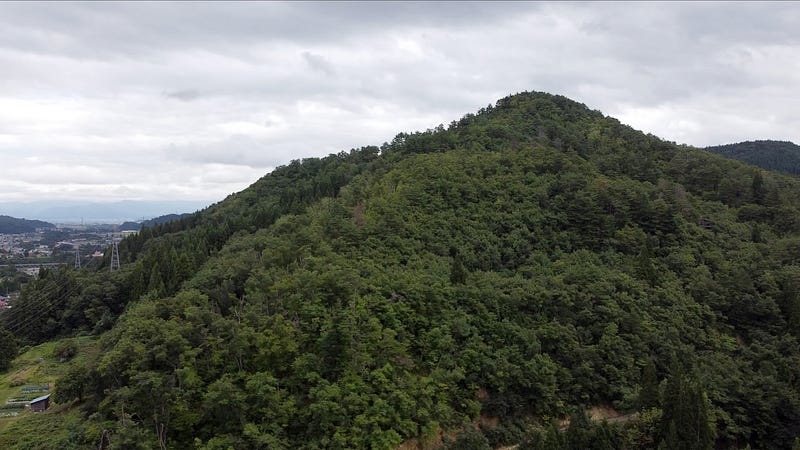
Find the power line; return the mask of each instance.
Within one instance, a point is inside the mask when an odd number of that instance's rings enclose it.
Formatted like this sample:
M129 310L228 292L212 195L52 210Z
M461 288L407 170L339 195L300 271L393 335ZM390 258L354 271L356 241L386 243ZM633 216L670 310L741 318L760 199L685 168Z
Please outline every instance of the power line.
M32 296L23 304L12 308L16 311L21 311L20 315L13 320L4 322L5 328L12 333L16 333L26 328L26 324L30 322L32 313L39 316L42 316L48 313L58 306L62 306L74 293L82 291L87 287L88 279L82 280L75 278L74 283L71 287L67 287L66 292L58 296L58 292L65 288L69 280L65 283L54 283L40 291L38 291L36 296ZM94 261L90 261L90 265ZM53 301L49 301L53 297Z
M32 301L26 302L26 308L23 309L24 314L13 321L8 322L4 325L9 332L16 333L27 328L27 324L31 321L29 313L33 312L38 316L44 316L57 307L62 306L66 303L71 296L77 292L82 292L87 286L87 280L77 280L76 278L74 285L61 295L55 295L52 302L47 300L59 291L64 285L54 284L48 291L40 295L35 303ZM36 310L41 307L43 309ZM32 328L31 326L28 331Z
M26 302L26 307L22 309L23 313L14 320L6 323L5 326L9 332L16 333L24 329L31 320L29 316L33 313L38 316L43 316L50 312L57 306L61 306L75 293L80 289L84 289L84 283L77 280L74 285L61 295L55 295L54 301L48 302L49 298L58 292L63 287L56 284L47 292L43 293L36 299Z
M57 307L64 305L74 293L84 291L86 287L92 284L90 279L73 278L74 284L68 280L64 283L55 282L39 291L36 296L32 296L23 304L21 304L14 309L20 313L14 320L4 321L4 326L10 333L17 333L23 330L31 331L34 327L28 325L31 321L31 315L44 316ZM112 251L110 269L112 273L121 268L120 262L118 244L115 238L112 238ZM91 259L86 267L88 269L95 260ZM67 290L60 295L57 293L63 289Z
M13 317L3 317L2 324L10 333L17 333L24 330L30 332L39 326L30 323L38 317L43 318L55 308L64 306L74 294L82 292L92 283L90 278L83 279L76 277L63 280L52 280L44 286L26 298L24 302L12 306L13 312L9 311ZM112 236L112 251L110 265L110 272L118 271L121 267L117 237ZM75 243L75 268L79 270L82 266L79 249L79 244ZM87 269L96 261L93 257L85 267Z

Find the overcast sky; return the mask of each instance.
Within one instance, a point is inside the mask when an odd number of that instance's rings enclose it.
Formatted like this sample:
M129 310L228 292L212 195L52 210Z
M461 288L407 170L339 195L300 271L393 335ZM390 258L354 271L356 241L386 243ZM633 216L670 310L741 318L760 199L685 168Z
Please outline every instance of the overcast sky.
M66 198L100 200L143 199L218 200L247 186L274 167L298 158L323 155L365 145L380 145L402 131L423 130L450 122L510 94L534 89L568 96L636 128L676 142L702 146L754 139L800 140L800 7L795 3L455 3L160 3L52 3L0 3L0 201Z

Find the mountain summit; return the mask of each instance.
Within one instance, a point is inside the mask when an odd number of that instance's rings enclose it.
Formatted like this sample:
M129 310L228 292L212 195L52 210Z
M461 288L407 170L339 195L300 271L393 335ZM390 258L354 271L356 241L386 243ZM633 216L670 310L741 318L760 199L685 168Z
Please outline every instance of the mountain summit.
M512 95L450 124L423 132L399 134L392 142L279 166L245 190L182 220L145 229L120 243L121 271L79 272L68 268L47 273L23 292L18 305L4 314L5 325L28 345L81 333L98 335L100 352L75 364L56 383L55 402L82 418L62 427L61 447L242 449L297 448L536 448L791 448L800 432L800 384L797 375L800 328L800 181L641 133L565 97L536 92ZM13 448L14 436L0 431L0 444Z

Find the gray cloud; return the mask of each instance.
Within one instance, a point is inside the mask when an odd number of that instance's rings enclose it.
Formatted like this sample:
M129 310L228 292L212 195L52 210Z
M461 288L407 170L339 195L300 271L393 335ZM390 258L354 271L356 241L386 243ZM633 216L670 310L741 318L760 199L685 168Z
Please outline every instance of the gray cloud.
M82 58L118 60L125 57L140 57L164 46L165 41L175 49L201 48L236 53L235 45L249 45L267 42L316 43L345 39L379 31L383 32L415 24L419 26L468 26L539 8L536 4L514 3L461 3L441 2L428 4L413 2L360 3L336 2L310 3L306 2L288 3L270 2L206 3L156 2L140 4L99 3L53 3L44 8L28 5L11 3L2 6L8 32L0 40L3 46L21 48L41 53L66 54Z
M165 97L171 98L183 101L192 101L198 99L202 94L198 90L192 89L183 89L163 93Z
M332 65L325 57L307 51L302 53L303 58L311 69L322 73L326 75L331 76L335 74L335 71Z
M790 3L491 3L487 2L261 3L86 3L0 3L0 65L5 69L0 84L0 165L25 174L0 190L0 199L71 196L95 198L184 198L216 200L247 185L273 167L301 157L316 156L389 140L399 131L422 130L447 123L515 91L542 90L566 95L641 129L678 142L705 145L759 138L799 140L796 86L800 84L800 35L795 30L800 10Z

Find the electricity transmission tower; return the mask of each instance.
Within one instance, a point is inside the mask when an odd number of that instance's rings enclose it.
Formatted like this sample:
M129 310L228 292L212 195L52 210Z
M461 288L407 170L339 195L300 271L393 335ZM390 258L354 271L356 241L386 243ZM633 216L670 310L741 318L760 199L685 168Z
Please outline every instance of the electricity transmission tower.
M74 244L75 250L75 260L74 264L76 270L81 268L81 261L79 249L79 244Z
M110 271L113 272L120 269L119 251L116 239L112 239L112 249L110 267Z

